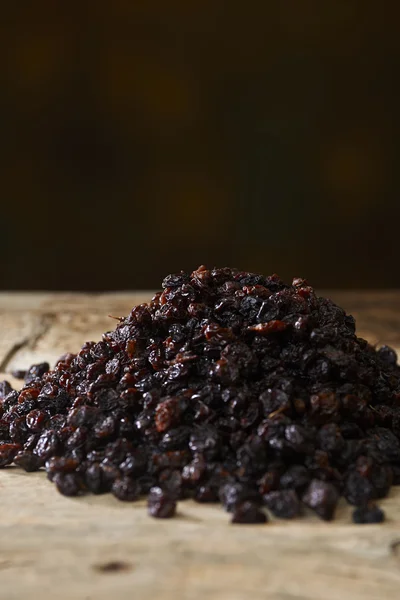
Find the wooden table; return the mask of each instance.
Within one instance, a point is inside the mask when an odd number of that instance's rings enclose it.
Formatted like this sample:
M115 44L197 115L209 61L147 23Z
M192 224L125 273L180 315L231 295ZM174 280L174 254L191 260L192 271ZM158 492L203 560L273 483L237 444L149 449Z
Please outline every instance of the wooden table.
M147 518L144 502L124 504L108 495L66 499L57 493L42 473L26 474L15 468L0 470L0 600L11 600L27 598L49 600L63 599L98 600L114 598L125 600L257 600L267 598L278 600L375 600L400 597L400 488L395 489L381 504L388 519L383 525L355 526L350 523L350 508L343 503L339 506L337 519L331 523L325 523L310 515L293 522L273 521L264 526L230 526L228 516L219 506L199 505L188 501L180 504L178 517L170 522ZM15 368L23 368L37 361L47 360L51 363L65 351L77 351L85 340L99 339L103 331L114 328L115 322L106 315L125 315L134 304L149 299L150 293L127 293L92 295L64 294L3 294L0 299L0 377L13 381L8 372ZM400 350L400 292L332 292L327 294L357 317L358 333L374 343L388 343Z

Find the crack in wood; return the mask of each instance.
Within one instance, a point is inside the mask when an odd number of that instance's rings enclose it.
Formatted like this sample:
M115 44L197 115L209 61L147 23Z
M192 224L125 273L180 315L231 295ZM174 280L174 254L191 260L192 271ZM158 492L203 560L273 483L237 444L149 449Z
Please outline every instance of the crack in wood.
M0 372L4 372L8 369L7 368L11 361L18 352L27 345L28 341L27 337L20 342L13 344L13 345L5 355L3 359L0 364Z
M101 573L115 573L119 572L128 571L132 569L132 565L124 561L116 560L115 561L111 561L93 566L93 569Z
M399 556L400 552L400 539L396 539L391 542L389 547L391 554L397 557Z
M56 313L48 312L40 316L39 323L35 331L33 331L31 335L26 337L19 342L13 344L9 350L8 350L0 363L0 372L6 372L10 363L13 359L22 349L27 348L34 350L39 342L46 334L56 320Z

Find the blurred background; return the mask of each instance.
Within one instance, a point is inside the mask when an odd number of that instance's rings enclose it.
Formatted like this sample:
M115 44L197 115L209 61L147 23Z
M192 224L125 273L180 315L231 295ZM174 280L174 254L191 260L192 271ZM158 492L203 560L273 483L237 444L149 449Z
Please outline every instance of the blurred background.
M400 287L397 242L400 212L399 201L399 86L400 33L395 2L339 0L289 0L254 2L131 0L65 2L40 0L3 3L0 27L0 116L2 137L0 171L2 194L0 217L0 289L91 290L157 288L164 274L205 264L279 273L282 277L305 276L318 287L359 288Z

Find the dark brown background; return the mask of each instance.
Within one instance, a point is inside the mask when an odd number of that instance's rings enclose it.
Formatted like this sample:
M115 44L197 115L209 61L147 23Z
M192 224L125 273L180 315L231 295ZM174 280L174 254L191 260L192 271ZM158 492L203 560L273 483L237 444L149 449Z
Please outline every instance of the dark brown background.
M41 1L2 3L0 31L0 114L2 134L0 176L2 187L0 247L0 287L4 289L84 289L155 288L164 274L181 268L192 269L201 263L238 266L245 269L308 277L315 285L327 287L399 287L398 246L399 211L397 158L399 153L399 22L395 12L397 3L345 0L237 2L170 0L71 2Z

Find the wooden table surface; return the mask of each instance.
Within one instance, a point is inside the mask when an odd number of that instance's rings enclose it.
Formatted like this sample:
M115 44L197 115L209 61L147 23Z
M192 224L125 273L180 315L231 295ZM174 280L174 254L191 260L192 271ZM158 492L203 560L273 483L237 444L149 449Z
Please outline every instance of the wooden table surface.
M147 518L144 502L124 504L108 495L67 498L58 494L42 473L26 474L14 467L0 470L0 600L11 600L28 598L46 600L64 599L103 600L112 598L125 600L201 600L257 600L267 598L278 600L379 600L385 598L400 598L400 488L396 488L381 504L388 518L383 525L354 526L350 521L351 509L342 501L335 522L325 523L310 514L293 522L273 520L264 526L229 526L229 516L219 506L195 504L189 501L180 503L178 517L168 522ZM107 315L126 315L132 306L149 298L151 293L128 292L102 295L0 293L0 380L5 378L14 383L8 371L44 360L52 362L65 351L78 351L84 341L100 339L101 333L116 326ZM324 292L357 318L358 334L374 343L387 343L400 350L400 291L383 292Z

